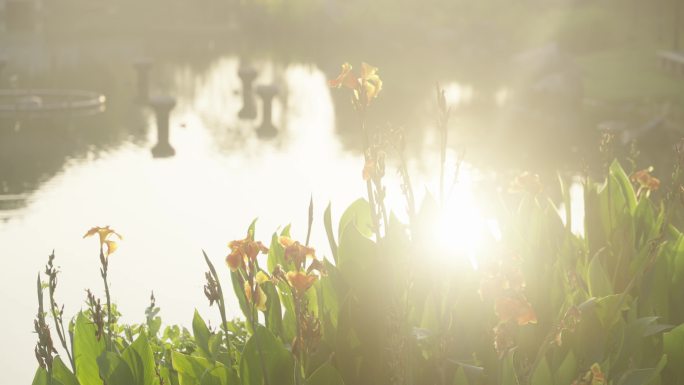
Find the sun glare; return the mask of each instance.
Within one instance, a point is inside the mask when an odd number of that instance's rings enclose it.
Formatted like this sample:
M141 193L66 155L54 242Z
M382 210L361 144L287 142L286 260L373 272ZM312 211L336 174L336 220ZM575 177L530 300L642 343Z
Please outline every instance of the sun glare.
M496 238L494 233L498 226L483 216L476 196L474 192L474 182L471 168L464 167L459 173L458 179L451 190L445 197L445 203L441 210L436 225L435 237L446 263L458 263L466 258L475 270L478 266L478 254L483 251L487 232L492 233L493 238Z

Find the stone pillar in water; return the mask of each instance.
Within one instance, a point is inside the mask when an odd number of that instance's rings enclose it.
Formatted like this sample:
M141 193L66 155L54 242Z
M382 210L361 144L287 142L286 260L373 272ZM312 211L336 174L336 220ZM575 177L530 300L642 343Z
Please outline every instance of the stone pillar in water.
M257 135L261 137L268 138L276 136L278 132L272 121L272 103L279 90L276 85L262 85L257 87L256 92L262 100L263 108L262 120L261 124L257 129Z
M239 67L238 75L242 83L242 91L243 105L241 109L238 113L238 117L241 119L255 119L257 115L256 105L254 97L253 82L257 76L257 71L252 67L248 65Z
M154 158L170 157L175 155L175 151L169 141L169 128L170 112L176 106L176 101L174 98L166 96L161 96L150 99L150 105L155 111L157 127L157 144L151 149Z
M139 102L144 103L149 102L149 72L153 62L149 59L138 59L134 64L137 74L137 93L136 98Z

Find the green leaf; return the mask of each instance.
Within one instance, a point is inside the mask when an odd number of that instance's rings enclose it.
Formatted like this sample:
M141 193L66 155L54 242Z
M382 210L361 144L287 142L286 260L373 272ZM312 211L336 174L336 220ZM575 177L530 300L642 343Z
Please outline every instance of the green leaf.
M68 369L59 356L56 356L53 362L52 375L53 383L56 379L61 385L80 385L75 375Z
M248 302L244 290L244 281L239 272L237 271L231 271L231 281L234 293L238 300L241 309L246 319L247 328L251 331L251 322L252 316L251 307Z
M557 370L555 374L555 384L571 384L573 380L577 378L577 361L575 356L572 350L570 350L565 357L559 368Z
M266 327L277 336L283 336L282 321L282 309L278 293L273 282L265 282L261 286L267 297L265 319Z
M234 369L230 368L230 369L220 364L215 367L211 369L206 371L203 375L200 381L200 385L239 385L240 381L238 376Z
M32 382L32 385L49 385L49 383L48 372L44 369L42 367L38 367L35 373L34 378Z
M547 385L552 384L552 376L551 371L547 362L546 358L542 358L542 359L534 370L531 380L531 385Z
M330 364L331 363L326 362L316 369L306 380L304 384L307 385L344 385L344 382L340 374L336 368Z
M615 179L618 183L621 189L621 192L625 199L628 207L632 214L637 205L637 202L635 193L629 178L617 160L614 160L610 166L609 169L610 174L615 177Z
M99 366L99 375L106 381L107 385L134 385L138 384L131 370L125 360L116 354L111 352L104 352L96 359Z
M668 357L670 363L667 367L667 370L672 372L674 378L681 378L684 374L684 368L681 364L684 360L684 322L670 331L663 333L663 351Z
M454 385L469 385L469 383L466 375L464 371L463 367L459 366L458 367L455 374L454 379L452 383Z
M279 264L287 269L289 267L284 258L284 248L279 241L279 237L277 233L273 233L271 241L269 248L267 260L267 266L269 271L274 271L276 266Z
M213 360L213 358L209 346L209 341L211 334L205 322L200 315L196 309L195 310L192 322L193 333L198 347L203 356L208 359Z
M610 295L596 299L596 307L594 308L597 316L603 326L606 330L610 330L621 318L622 312L629 309L629 298L626 293Z
M129 346L124 351L122 355L123 360L127 363L138 385L153 385L156 377L155 364L154 356L145 333L141 333L139 337Z
M291 354L270 331L261 325L257 325L256 329L253 334L247 342L242 353L240 364L240 378L244 384L255 385L289 385L293 384L294 362ZM263 379L265 373L267 380Z
M178 371L180 385L199 385L202 378L207 371L212 369L213 367L209 361L204 358L200 357L186 355L175 351L172 351L172 365L174 370Z
M350 223L354 225L359 232L369 239L373 234L373 225L369 203L364 199L358 199L347 208L340 219L338 230L338 239L342 239L343 233L348 227Z
M663 355L659 361L655 368L639 369L633 369L626 372L619 380L618 385L647 385L657 377L666 365L668 360L666 355Z
M255 228L258 218L255 218L250 224L248 228L248 237L251 237L252 239L256 239L255 236Z
M597 297L602 297L614 294L610 280L601 263L600 256L604 253L599 251L592 259L588 267L588 282L591 295Z
M501 375L502 377L499 382L502 385L517 385L519 384L515 368L513 359L514 351L509 351L503 359L503 365Z
M74 340L73 347L76 375L80 384L89 385L98 385L102 384L97 359L105 349L104 337L98 341L96 334L96 326L90 322L84 314L80 312L77 317L74 329Z
M350 282L350 286L357 287L354 283L360 280L368 280L370 277L365 276L373 273L370 269L376 263L375 243L363 235L353 223L349 223L342 233L339 244L338 267L343 276Z
M331 204L330 202L324 213L324 225L329 243L333 257L336 264L338 259L337 254L337 245L334 237L334 233L332 225L331 212Z

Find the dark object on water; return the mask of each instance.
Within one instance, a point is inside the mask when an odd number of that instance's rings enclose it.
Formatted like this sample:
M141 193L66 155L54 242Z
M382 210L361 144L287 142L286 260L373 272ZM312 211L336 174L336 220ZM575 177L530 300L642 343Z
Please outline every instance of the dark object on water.
M279 93L279 88L275 85L262 85L257 87L256 92L263 101L263 106L262 123L257 129L257 136L264 138L270 138L276 136L278 132L272 121L272 104L274 97Z
M50 117L58 115L88 115L104 111L106 99L104 95L89 91L79 90L37 89L2 89L0 93L0 117L17 119L22 118Z
M176 106L176 101L174 98L166 96L160 96L158 97L151 98L149 104L155 111L157 126L157 134L158 140L156 145L151 149L154 158L170 157L175 155L175 151L169 141L169 128L170 112Z
M238 117L241 119L255 119L257 115L255 99L254 98L253 83L257 76L257 71L252 67L248 65L239 67L238 75L242 83L242 89L243 105L241 109L238 113Z

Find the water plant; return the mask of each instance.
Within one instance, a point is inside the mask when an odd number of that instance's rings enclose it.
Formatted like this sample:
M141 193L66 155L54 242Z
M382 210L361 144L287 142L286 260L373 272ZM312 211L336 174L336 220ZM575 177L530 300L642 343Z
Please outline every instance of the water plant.
M384 205L383 175L390 150L401 150L401 140L386 140L365 127L364 115L382 87L375 68L364 63L360 74L353 74L348 64L331 85L352 88L352 104L360 112L362 133L366 138L362 175L368 188L368 198L355 201L341 214L335 230L331 204L325 210L322 223L328 238L329 257L309 243L314 219L311 201L305 241L292 238L290 225L261 241L254 220L242 235L228 244L225 268L230 270L232 294L236 297L245 320L227 321L224 293L217 270L206 254L205 297L218 308L222 324L212 329L195 310L191 330L169 325L162 331L153 294L144 324L121 325L109 296L107 265L116 246L109 237L117 234L107 227L92 228L86 235L100 235L101 276L105 285L106 311L92 293L88 293L88 308L70 321L68 338L54 297L57 273L50 256L47 271L52 319L71 369L63 362L51 337L43 301L43 286L38 279L39 311L34 325L39 338L36 353L39 364L33 384L96 385L192 385L447 384L612 385L684 384L684 236L676 224L683 206L675 194L682 189L676 176L669 192L657 200L661 182L647 169L628 175L616 160L609 166L602 182L583 178L584 218L575 218L567 180L559 178L562 202L553 202L539 176L529 172L518 176L497 206L499 235L488 238L489 247L473 259L447 253L434 239L436 220L444 203L444 170L437 199L429 195L416 208L402 152L396 154L404 183L409 217L404 223ZM446 140L448 107L438 87L441 137ZM585 225L579 234L572 228L577 219Z

